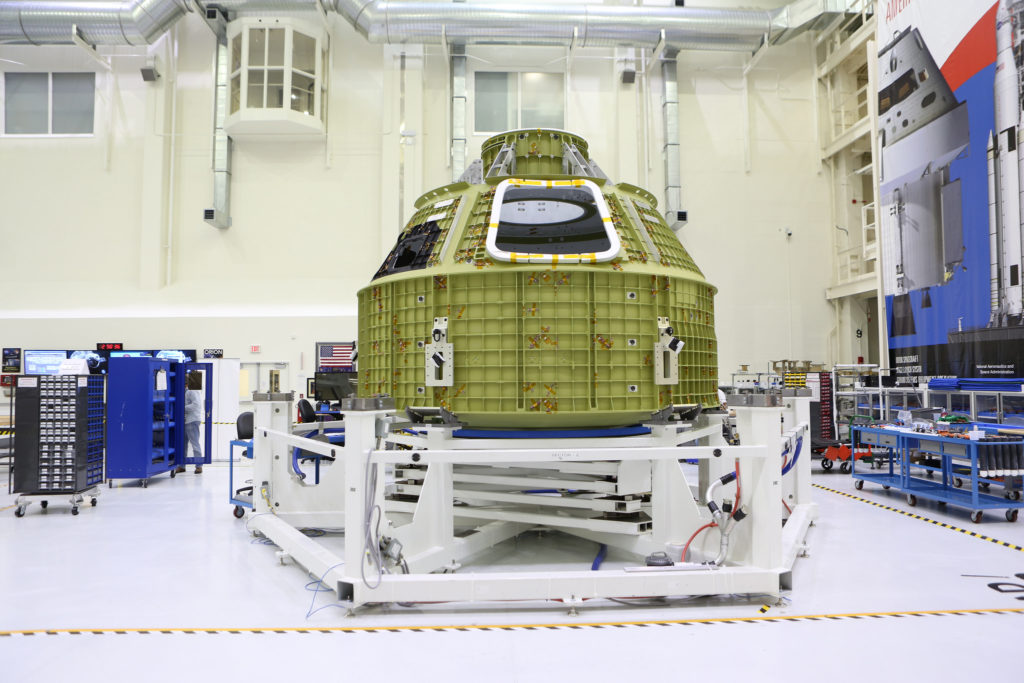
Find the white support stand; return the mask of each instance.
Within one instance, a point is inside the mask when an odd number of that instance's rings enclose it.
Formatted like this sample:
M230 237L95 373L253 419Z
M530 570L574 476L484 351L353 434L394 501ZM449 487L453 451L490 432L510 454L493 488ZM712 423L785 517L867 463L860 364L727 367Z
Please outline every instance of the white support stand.
M345 410L345 446L313 442L290 433L291 395L254 395L254 514L249 527L265 535L354 607L368 603L559 599L574 604L588 598L755 593L779 594L788 554L780 524L781 490L778 443L781 409L738 409L745 446L724 446L717 416L707 426L676 422L650 425L650 433L621 438L542 439L459 439L451 426L417 425L410 431L399 430L401 419L388 410ZM594 571L473 571L472 559L484 550L533 528L552 529L608 545L635 558L635 563ZM743 504L749 516L736 525L723 566L678 561L681 547L694 531L711 520L710 512L697 501L680 460L699 460L701 473L730 473L738 462ZM293 447L336 457L336 462L321 469L319 485L313 485L291 464ZM297 530L304 526L345 527L344 551L340 555ZM719 552L718 530L710 528L692 547L695 558L708 559ZM667 566L647 566L644 557L664 551L676 562ZM736 494L723 485L714 495L719 502Z
M803 427L803 443L797 464L783 477L780 470L774 471L780 480L779 499L786 501L792 511L782 532L782 553L779 564L786 570L782 578L783 588L791 588L791 571L798 557L806 555L807 549L805 540L809 529L818 514L817 504L812 501L811 473L810 406L811 397L786 397L783 407L763 408L744 407L736 408L738 429L742 444L750 435L779 434ZM777 503L778 514L782 514L781 503Z

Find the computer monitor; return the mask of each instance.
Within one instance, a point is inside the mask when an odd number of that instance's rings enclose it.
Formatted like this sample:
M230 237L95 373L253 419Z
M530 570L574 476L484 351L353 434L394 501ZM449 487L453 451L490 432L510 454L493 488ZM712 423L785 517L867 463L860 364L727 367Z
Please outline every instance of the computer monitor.
M162 349L153 351L153 356L158 359L167 360L174 362L193 362L196 358L196 349Z
M108 352L91 350L68 350L68 359L83 359L87 361L90 374L106 374L108 367Z
M120 351L110 351L110 358L138 357L152 357L153 355L151 351L147 350L124 350Z
M319 373L314 374L315 392L315 400L320 401L339 401L344 398L355 396L357 392L358 372L335 372Z
M30 375L44 375L57 374L61 363L67 359L67 352L63 350L30 350L26 349L23 354L24 373Z

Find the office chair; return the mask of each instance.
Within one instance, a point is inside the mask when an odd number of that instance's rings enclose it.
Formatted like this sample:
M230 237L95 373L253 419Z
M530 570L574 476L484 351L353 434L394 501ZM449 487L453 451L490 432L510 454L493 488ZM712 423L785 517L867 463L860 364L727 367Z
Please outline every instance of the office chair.
M252 457L252 443L254 428L254 414L250 411L240 413L236 420L236 440L231 442L232 445L239 445L247 448L247 457ZM235 490L236 498L242 494L254 495L254 487L250 485Z

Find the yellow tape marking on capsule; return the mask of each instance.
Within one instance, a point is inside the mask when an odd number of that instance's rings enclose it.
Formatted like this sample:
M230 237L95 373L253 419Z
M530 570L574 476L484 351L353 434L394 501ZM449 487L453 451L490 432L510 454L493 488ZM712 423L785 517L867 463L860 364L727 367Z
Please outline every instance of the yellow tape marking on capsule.
M602 220L604 222L611 222L613 218L609 217L603 217Z
M555 254L551 255L551 263L554 265L558 264L559 260L559 255Z

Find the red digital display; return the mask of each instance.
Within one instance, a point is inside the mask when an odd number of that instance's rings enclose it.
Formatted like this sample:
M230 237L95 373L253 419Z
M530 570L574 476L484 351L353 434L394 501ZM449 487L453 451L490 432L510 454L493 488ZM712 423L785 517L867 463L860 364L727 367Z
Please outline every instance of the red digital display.
M123 343L96 343L96 351L121 351L125 349Z

